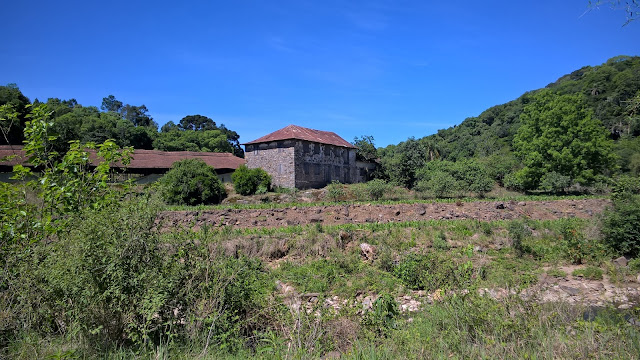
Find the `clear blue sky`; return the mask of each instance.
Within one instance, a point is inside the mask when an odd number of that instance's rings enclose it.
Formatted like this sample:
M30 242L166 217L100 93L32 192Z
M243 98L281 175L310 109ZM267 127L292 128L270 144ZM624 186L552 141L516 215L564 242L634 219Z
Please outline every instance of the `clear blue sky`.
M640 55L640 22L623 27L626 13L605 7L586 13L589 0L495 1L336 1L332 0L248 1L50 1L6 1L2 6L0 65L0 84L16 83L29 99L76 98L80 104L99 106L104 96L112 94L125 103L147 106L158 124L199 113L238 132L244 143L290 124L336 132L350 142L354 136L374 135L377 147L431 134L477 115L487 108L516 98L526 91L539 88L584 65L599 65L615 55Z

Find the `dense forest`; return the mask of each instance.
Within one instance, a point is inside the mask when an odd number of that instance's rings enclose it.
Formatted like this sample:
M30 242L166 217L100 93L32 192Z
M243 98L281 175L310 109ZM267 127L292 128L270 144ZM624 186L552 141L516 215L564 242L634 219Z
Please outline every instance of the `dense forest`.
M239 143L239 135L222 124L218 125L210 118L200 115L189 115L182 118L177 124L171 120L158 131L158 125L148 113L148 108L144 105L136 106L123 103L110 94L103 99L100 109L94 106L83 106L74 99L64 100L57 98L50 98L44 103L49 113L49 118L53 124L53 130L57 138L54 145L61 153L67 149L70 141L78 140L83 143L101 143L110 138L121 147L130 146L137 149L154 149L168 151L197 151L230 152L243 158L243 151ZM24 138L23 132L31 107L43 103L37 99L31 103L15 84L0 86L0 105L6 105L0 118L5 118L5 113L15 110L18 114L10 121L3 121L0 127L3 134L0 144L21 144Z
M491 107L476 117L467 118L460 124L419 139L411 138L397 145L391 145L378 150L385 177L394 182L412 188L428 184L430 172L421 169L452 166L448 163L462 160L481 164L492 177L501 184L521 190L534 190L552 187L565 189L575 184L591 185L620 172L636 175L640 172L640 57L618 56L597 67L586 66L562 77L544 88L528 92L508 103ZM438 159L441 164L426 164Z

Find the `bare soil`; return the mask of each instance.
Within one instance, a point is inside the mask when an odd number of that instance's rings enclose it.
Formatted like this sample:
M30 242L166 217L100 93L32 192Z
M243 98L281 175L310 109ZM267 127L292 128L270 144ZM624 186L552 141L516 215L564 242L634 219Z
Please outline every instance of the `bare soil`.
M607 199L581 199L575 200L534 201L520 202L511 201L507 202L484 201L449 203L424 203L381 205L375 204L349 204L322 206L294 206L286 208L260 209L232 209L189 211L165 211L160 214L158 222L163 229L180 228L190 228L196 231L205 225L214 227L231 226L238 228L264 227L269 228L297 225L305 225L317 223L324 225L329 225L436 220L450 220L473 219L483 221L505 220L523 218L538 220L553 220L563 218L590 218L604 210L611 202Z

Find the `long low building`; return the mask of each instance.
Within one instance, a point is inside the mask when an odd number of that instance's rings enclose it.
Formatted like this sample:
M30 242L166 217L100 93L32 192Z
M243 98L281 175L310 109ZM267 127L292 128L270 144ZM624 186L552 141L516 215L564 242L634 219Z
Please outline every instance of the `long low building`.
M199 152L182 151L174 152L170 152L154 150L145 150L135 149L132 155L131 162L128 167L123 168L118 164L111 165L117 169L122 169L121 174L116 174L119 180L134 178L137 183L149 183L155 181L165 174L175 162L186 159L198 158L202 160L208 165L213 167L221 180L224 182L230 182L233 171L247 162L243 159L229 153ZM0 148L0 159L12 158L0 162L0 181L8 181L11 176L12 169L14 165L21 164L24 166L29 166L27 159L22 146L16 146L2 145Z

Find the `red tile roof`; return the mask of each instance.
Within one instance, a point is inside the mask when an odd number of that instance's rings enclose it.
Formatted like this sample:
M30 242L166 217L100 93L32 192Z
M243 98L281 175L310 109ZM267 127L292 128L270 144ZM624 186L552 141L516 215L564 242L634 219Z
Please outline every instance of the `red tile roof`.
M355 146L346 141L335 133L333 132L310 129L294 125L290 125L286 127L264 136L250 142L245 143L244 145L248 145L283 140L294 139L332 145L349 148L355 148Z
M245 160L228 153L196 152L183 151L181 152L169 152L154 150L144 150L136 149L132 155L132 159L128 168L133 169L169 169L174 162L189 158L201 158L207 165L212 166L216 169L236 169L241 165L245 164ZM20 164L25 164L27 159L21 146L11 146L4 145L0 147L0 159L6 156L13 155L17 155L17 157L7 162L0 162L0 165L9 166Z

